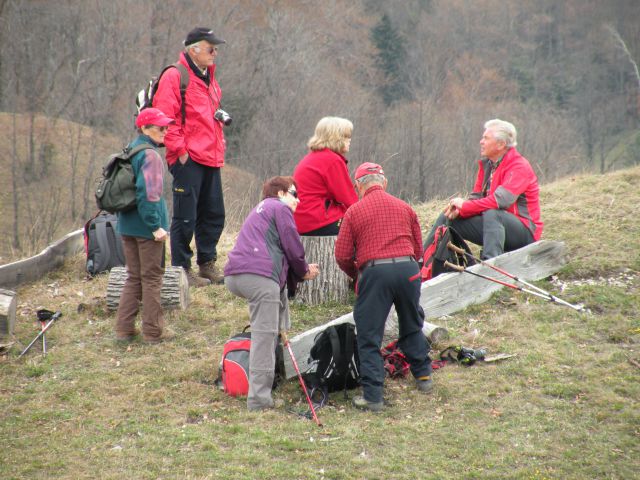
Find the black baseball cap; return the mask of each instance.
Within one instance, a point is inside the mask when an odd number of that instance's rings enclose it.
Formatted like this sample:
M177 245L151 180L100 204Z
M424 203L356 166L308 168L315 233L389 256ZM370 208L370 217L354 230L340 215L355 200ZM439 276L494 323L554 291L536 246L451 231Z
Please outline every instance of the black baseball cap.
M223 44L227 42L226 41L215 36L212 30L208 28L198 27L189 32L184 42L185 47L196 43L202 40L204 40L213 45Z

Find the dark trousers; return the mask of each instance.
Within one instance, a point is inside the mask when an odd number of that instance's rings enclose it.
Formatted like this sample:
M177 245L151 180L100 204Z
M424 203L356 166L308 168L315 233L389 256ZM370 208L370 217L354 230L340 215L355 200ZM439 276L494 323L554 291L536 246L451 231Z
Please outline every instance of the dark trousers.
M142 238L122 235L123 247L126 263L127 277L121 295L116 318L116 333L120 338L135 335L135 321L142 302L142 333L144 339L155 339L161 336L164 324L163 311L161 304L161 288L163 283L164 265L164 243Z
M482 246L482 259L487 259L495 257L505 252L515 250L533 242L533 235L516 216L504 210L495 209L485 211L479 215L467 218L457 218L450 221L450 225L455 230L466 240L475 244ZM446 223L447 219L444 214L440 214L425 242L425 247L433 242L436 228Z
M380 352L386 319L393 303L398 316L399 332L398 345L406 357L414 377L430 375L432 371L431 361L428 355L430 347L422 330L423 324L423 313L419 303L421 282L418 265L414 260L400 263L376 265L364 268L358 281L358 295L354 309L354 318L357 330L357 339L363 395L365 399L371 402L382 402L385 373L383 359Z
M170 231L170 238L172 265L190 269L193 252L190 246L194 233L197 252L197 263L200 265L217 258L217 244L224 227L225 211L220 168L205 166L195 162L189 157L184 165L178 161L170 167L170 171L173 176L173 213Z
M340 219L337 221L312 231L301 234L303 236L334 236L338 235L342 219Z

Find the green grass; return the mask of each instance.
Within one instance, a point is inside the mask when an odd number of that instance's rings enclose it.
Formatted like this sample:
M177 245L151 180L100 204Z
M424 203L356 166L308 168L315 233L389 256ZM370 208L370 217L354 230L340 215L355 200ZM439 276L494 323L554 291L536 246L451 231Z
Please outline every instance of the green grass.
M248 324L247 304L218 286L193 291L192 305L187 311L167 314L167 321L177 335L173 341L150 347L136 342L124 348L113 343L113 315L105 309L106 276L87 281L82 273L83 259L79 257L37 283L18 289L17 345L0 363L0 474L1 478L200 479L358 479L471 478L563 479L638 478L640 470L640 370L632 361L640 362L639 192L640 168L602 176L575 177L543 188L546 237L566 241L570 261L557 276L566 286L561 293L556 283L542 281L537 284L573 303L583 303L593 312L587 315L509 290L498 291L489 301L435 322L448 327L453 343L518 355L496 364L477 364L469 368L450 365L435 372L435 392L425 397L414 389L411 380L387 380L385 396L390 405L381 415L356 411L339 392L318 413L324 428L297 414L306 408L296 379L286 382L274 392L285 406L266 413L247 412L244 400L227 397L213 386L224 340ZM350 305L305 306L292 304L293 335L350 311ZM39 307L63 310L63 316L48 333L49 353L44 359L36 346L21 360L16 356L37 333L34 311ZM437 213L438 202L417 206L425 228ZM227 232L220 246L224 253L233 244L233 233ZM604 208L622 203L629 211L608 214ZM620 276L627 269L628 281L613 285L606 279Z

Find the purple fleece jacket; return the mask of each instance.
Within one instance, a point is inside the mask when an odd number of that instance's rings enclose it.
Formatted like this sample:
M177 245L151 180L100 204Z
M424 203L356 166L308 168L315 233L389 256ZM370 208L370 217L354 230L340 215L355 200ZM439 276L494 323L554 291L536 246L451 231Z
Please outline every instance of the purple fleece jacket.
M224 269L224 276L246 273L254 274L273 279L282 288L286 285L288 272L290 268L299 281L308 270L308 265L305 259L305 252L298 233L291 209L277 198L267 198L259 203L247 217L242 227L234 247L228 255L228 261Z

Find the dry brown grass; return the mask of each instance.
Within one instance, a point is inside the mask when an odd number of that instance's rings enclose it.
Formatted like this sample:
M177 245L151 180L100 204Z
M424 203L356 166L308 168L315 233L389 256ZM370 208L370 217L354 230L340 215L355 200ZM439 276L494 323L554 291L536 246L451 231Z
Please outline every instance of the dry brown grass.
M638 259L638 215L605 214L619 204L638 205L640 168L602 176L581 176L543 187L545 237L567 242L570 263L558 274L565 281L596 273L607 276L631 265L630 280L620 285L568 283L562 296L573 303L584 303L594 312L588 316L511 291L500 291L490 301L437 321L449 329L452 343L518 354L513 360L467 368L449 365L434 374L436 389L430 397L417 393L410 379L386 382L385 396L390 406L380 415L357 412L340 394L332 394L330 404L319 411L324 429L288 411L305 409L296 381L289 381L275 392L287 407L262 414L247 412L243 401L227 397L212 386L224 340L247 324L247 305L218 285L195 291L188 311L170 314L168 320L177 336L172 342L153 347L135 343L126 349L113 344L113 314L104 310L105 276L86 281L81 256L34 284L20 288L15 349L1 362L0 413L0 475L9 478L174 478L355 479L388 478L401 479L458 477L535 479L634 478L640 470L640 369L629 360L640 361L640 281ZM19 361L16 354L36 333L33 313L38 306L63 310L64 316L50 332L50 354L44 359L35 351ZM310 308L292 305L293 334L349 310L349 305ZM420 219L436 217L435 202L419 206ZM234 234L229 229L220 244L222 256L232 246ZM560 294L554 285L541 281L542 287Z

